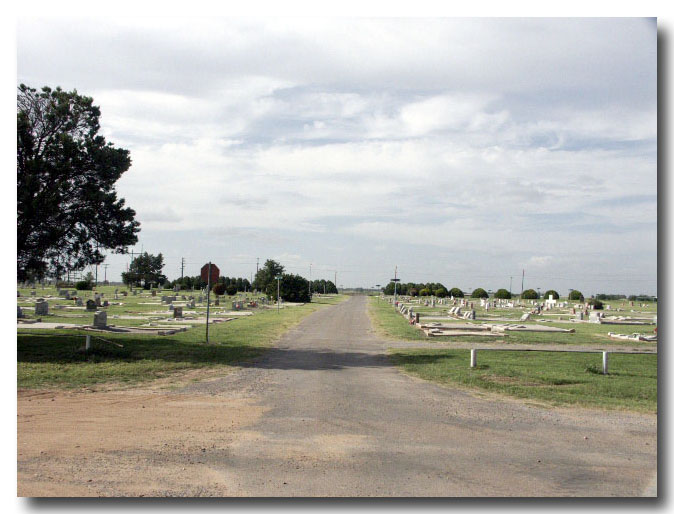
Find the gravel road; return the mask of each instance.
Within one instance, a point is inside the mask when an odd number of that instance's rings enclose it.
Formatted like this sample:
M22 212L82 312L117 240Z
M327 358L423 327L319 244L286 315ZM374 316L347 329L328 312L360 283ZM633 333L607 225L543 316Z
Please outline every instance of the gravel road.
M654 494L657 460L657 416L578 409L550 409L520 401L476 395L429 383L400 373L386 358L387 344L372 333L365 296L353 296L349 301L315 312L281 340L277 347L251 366L220 379L194 384L183 392L254 398L265 413L234 438L225 455L213 455L207 465L230 478L230 493L238 495L269 496L633 496Z

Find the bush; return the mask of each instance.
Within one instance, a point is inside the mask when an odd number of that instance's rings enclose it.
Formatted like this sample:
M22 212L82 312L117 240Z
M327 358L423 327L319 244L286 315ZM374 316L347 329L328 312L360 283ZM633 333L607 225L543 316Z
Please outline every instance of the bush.
M449 295L454 297L455 298L463 298L464 296L464 294L459 288L455 287L449 291Z
M523 291L521 295L522 300L523 299L537 299L539 298L538 294L535 290L531 289L526 289L528 290Z
M576 290L572 290L569 294L568 299L572 301L584 301L584 297L582 293L580 291Z
M419 291L419 295L422 296L428 296L432 293L431 292L428 288L424 288Z
M444 288L439 288L434 292L435 294L438 298L445 298L448 294L447 290Z
M548 299L551 294L554 300L558 300L560 297L557 291L553 290L547 290L544 295L544 299Z
M413 288L409 290L408 294L413 297L414 297L418 296L419 292L417 289Z
M489 296L487 292L487 291L482 288L476 288L471 294L471 298L488 298Z
M231 284L225 288L228 295L232 296L236 294L237 292L237 288L235 284Z
M212 291L215 295L220 296L224 294L226 290L225 285L221 283L217 283L212 287Z
M588 301L589 305L594 307L595 310L601 310L604 308L603 304L600 300L596 299L592 299Z
M501 299L511 299L511 294L508 290L502 289L498 289L494 295L494 298Z
M80 281L76 282L75 287L78 290L92 290L93 285L91 281L87 280L82 280L84 281Z

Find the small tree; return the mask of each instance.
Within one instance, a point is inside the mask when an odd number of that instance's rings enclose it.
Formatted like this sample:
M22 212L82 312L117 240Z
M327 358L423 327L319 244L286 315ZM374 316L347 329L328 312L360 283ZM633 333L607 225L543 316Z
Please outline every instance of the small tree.
M548 299L551 294L554 300L558 300L560 297L557 291L553 290L547 290L544 295L544 299Z
M225 285L221 283L216 283L212 288L212 292L217 296L221 296L225 293L226 289Z
M290 274L283 274L281 280L280 287L281 297L284 301L295 302L303 302L307 303L311 301L308 288L309 284L308 280L298 275ZM275 280L274 284L270 285L266 291L267 295L275 299L277 298L277 285Z
M454 287L449 291L449 295L455 298L463 298L464 296L464 294L460 288Z
M572 290L569 294L568 299L571 301L584 301L584 297L582 293L580 291L576 290Z
M488 298L489 296L487 292L487 291L482 288L478 288L472 291L471 298Z
M537 299L539 298L538 294L535 290L531 289L526 289L528 290L523 291L521 295L522 300L523 299L531 299L529 300Z
M501 288L502 289L498 289L494 295L495 298L500 299L511 299L511 294L508 290Z
M440 288L435 291L435 296L437 296L439 298L445 298L448 294L447 290L444 288Z
M237 288L236 284L230 284L230 285L226 287L227 294L230 296L232 296L236 294L237 292Z
M430 289L426 288L424 288L420 290L419 293L420 296L429 296L431 293Z
M161 272L163 268L163 257L161 253L155 256L145 252L133 259L128 272L122 272L122 279L124 284L132 286L142 286L148 289L153 284L157 284L165 282L166 278Z
M411 288L408 292L409 296L414 297L418 296L419 295L419 291L415 288Z

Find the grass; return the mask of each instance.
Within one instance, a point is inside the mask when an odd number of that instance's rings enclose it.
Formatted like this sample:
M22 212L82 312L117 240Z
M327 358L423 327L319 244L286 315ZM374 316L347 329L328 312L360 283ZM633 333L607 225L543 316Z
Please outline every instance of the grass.
M390 351L391 359L406 372L424 379L444 384L455 384L516 397L540 401L551 405L578 406L609 409L621 409L652 413L657 413L657 355L629 354L611 354L609 358L609 375L601 375L602 359L601 354L576 352L514 351L478 351L477 368L470 368L470 351L457 349L410 349Z
M137 383L168 376L172 373L200 368L225 367L259 356L290 328L298 324L304 317L325 305L337 303L347 297L333 297L317 298L310 304L282 309L278 312L274 309L257 309L253 315L209 326L210 344L205 343L205 325L199 325L171 336L105 333L90 333L123 346L123 348L92 338L92 351L84 353L84 332L77 330L17 330L17 384L19 388L38 388L51 387L74 388L112 382ZM128 296L122 300L125 305L108 307L108 315L156 311L163 306L139 304L152 300L148 298ZM43 321L89 324L94 315L87 312L82 319L53 315L42 317ZM144 323L134 320L113 320L108 317L108 324L132 326ZM108 291L104 288L106 298L113 298L114 286ZM39 290L38 295L56 294L54 290L50 292ZM56 303L73 304L65 301L59 302L50 300L50 307ZM220 305L230 305L231 298Z

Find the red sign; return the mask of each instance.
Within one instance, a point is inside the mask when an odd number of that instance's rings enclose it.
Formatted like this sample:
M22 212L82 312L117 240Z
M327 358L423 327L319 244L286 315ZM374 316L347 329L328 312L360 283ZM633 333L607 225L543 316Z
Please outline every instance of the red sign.
M220 275L220 271L216 264L210 263L210 282L213 286L217 281ZM208 273L209 265L207 262L201 269L201 280L204 282L208 282Z

